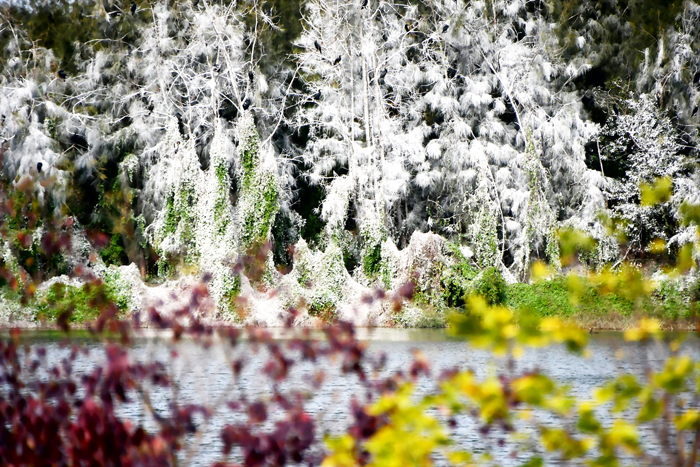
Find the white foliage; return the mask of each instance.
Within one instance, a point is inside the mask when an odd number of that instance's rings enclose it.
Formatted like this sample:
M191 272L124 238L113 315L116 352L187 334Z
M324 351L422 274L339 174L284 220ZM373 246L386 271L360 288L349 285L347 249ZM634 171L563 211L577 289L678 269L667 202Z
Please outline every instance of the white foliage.
M321 213L322 219L326 221L326 227L331 234L339 231L343 229L346 221L351 193L354 191L354 182L349 176L341 176L333 180L329 187L325 200L324 200Z
M673 182L674 193L668 206L676 219L680 221L679 207L683 201L696 202L700 199L700 189L697 172L688 170L688 162L682 152L682 148L678 141L678 136L670 120L657 106L651 96L643 94L637 99L626 100L627 112L618 116L603 130L611 140L605 149L607 153L615 157L623 154L629 166L623 179L608 179L604 190L607 198L616 201L614 212L629 222L627 231L632 248L642 248L642 236L667 240L666 226L659 223L656 207L642 206L638 203L641 183L654 183L659 177L669 177Z

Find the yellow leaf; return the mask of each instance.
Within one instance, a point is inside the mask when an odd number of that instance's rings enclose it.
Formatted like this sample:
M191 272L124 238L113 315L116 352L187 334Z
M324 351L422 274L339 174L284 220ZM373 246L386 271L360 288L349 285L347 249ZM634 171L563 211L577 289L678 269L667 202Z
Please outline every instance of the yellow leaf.
M473 461L473 457L470 453L462 451L456 452L450 452L448 455L449 460L453 465L466 467L470 467L474 465Z
M326 437L325 443L329 450L329 454L323 461L321 465L323 467L354 467L358 465L354 457L355 442L354 438L348 434L347 434L339 438Z
M696 410L690 410L687 411L681 415L676 417L674 421L677 429L680 430L697 430L700 426L700 413Z
M654 382L667 391L671 393L677 393L683 390L686 385L686 380L694 371L694 366L692 360L687 356L670 357L666 362L663 370L654 376Z
M654 318L641 318L636 327L625 331L624 336L625 340L630 341L639 341L648 339L650 337L660 337L661 333L660 328L660 321Z
M540 261L536 261L532 266L531 271L531 277L534 283L535 282L545 279L548 279L552 274L552 270L544 262Z
M669 176L657 179L653 184L642 183L640 187L641 193L641 204L644 206L651 206L665 202L669 200L672 194L673 181Z
M516 359L520 359L524 354L524 348L520 345L515 345L513 349L513 357Z
M651 253L658 254L664 253L666 250L667 245L665 241L662 239L655 239L648 248Z
M620 446L629 451L635 452L638 450L639 440L637 429L634 425L622 420L616 420L610 430L609 437L613 445Z

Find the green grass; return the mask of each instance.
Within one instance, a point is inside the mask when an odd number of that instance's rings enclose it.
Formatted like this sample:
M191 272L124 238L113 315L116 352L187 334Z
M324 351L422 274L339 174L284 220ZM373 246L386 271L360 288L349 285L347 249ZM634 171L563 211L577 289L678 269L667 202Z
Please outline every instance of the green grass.
M121 314L129 306L122 292L109 283L98 282L93 284L89 283L81 286L71 286L60 283L53 284L47 291L39 293L28 305L36 310L36 318L41 321L56 322L63 319L69 324L81 324L98 318L103 311L114 305Z
M572 294L567 284L567 279L562 277L530 284L511 284L507 286L505 305L516 310L527 310L539 317L558 317L572 320L583 326L612 329L624 328L635 317L639 315L656 317L667 323L690 320L697 312L697 303L671 283L664 283L654 293L652 298L634 303L631 299L612 294L601 294L591 285L584 285L576 302L570 298Z
M543 281L532 284L512 284L507 287L505 304L514 309L528 309L533 311L540 317L554 316L571 317L582 313L591 314L602 314L617 313L624 316L630 316L634 311L634 303L626 298L612 295L605 295L598 293L592 286L586 286L582 292L577 303L573 303L570 297L571 293L564 278L558 278L548 281Z
M56 283L50 288L46 294L37 298L37 317L39 320L56 321L64 315L69 323L80 323L97 318L99 316L101 307L106 303L107 297L102 287L89 285L85 285L78 287L67 286L60 283Z

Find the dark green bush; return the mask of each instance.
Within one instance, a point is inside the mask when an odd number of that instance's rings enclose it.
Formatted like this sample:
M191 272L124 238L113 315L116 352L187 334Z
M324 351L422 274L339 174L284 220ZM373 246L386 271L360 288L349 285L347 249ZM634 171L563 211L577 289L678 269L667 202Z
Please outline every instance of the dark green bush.
M680 317L686 315L688 306L680 302L673 291L666 287L654 293L654 300L646 299L636 304L628 298L617 294L605 294L601 293L583 277L583 287L579 291L577 300L572 302L571 295L566 277L558 277L551 280L541 281L530 284L519 283L508 285L506 304L509 308L521 310L525 309L530 310L540 318L549 316L570 317L581 319L606 319L613 314L625 317L632 316L636 310L653 315L660 312L666 317ZM665 304L661 292L674 299Z
M491 305L499 305L504 303L506 299L507 285L500 272L497 268L491 267L484 270L475 280L473 287L473 293L482 296Z
M124 245L121 234L115 233L110 238L110 243L99 251L100 256L106 265L115 265L128 264L129 262L128 257L125 252Z
M362 258L364 272L366 276L372 278L376 276L380 269L381 263L381 245L377 244L367 252L363 259Z
M700 277L697 277L694 284L691 288L691 297L690 297L693 302L700 302Z
M693 302L696 301L694 296L698 293L697 288L697 282L690 284L688 288L684 288L682 284L672 281L664 281L660 285L652 294L653 304L650 311L663 319L675 320L680 319L689 319L693 317L694 311Z
M83 323L97 318L104 307L111 303L120 304L115 302L116 297L103 283L87 284L77 287L68 286L62 283L54 283L44 297L39 298L37 305L37 317L41 320L47 320L52 322L63 319L70 323Z
M449 268L444 271L441 280L441 284L445 292L443 292L446 304L450 307L461 307L465 305L464 297L469 294L471 282L478 273L466 262L464 263L459 263Z
M538 317L555 316L570 316L576 311L576 307L570 303L568 289L565 279L558 278L548 281L542 281L531 284L521 283L511 284L507 289L507 296L506 305L511 308L532 310Z
M450 242L447 246L450 254L454 261L452 265L443 270L441 278L441 285L443 289L443 295L446 305L453 308L458 307L463 307L465 304L465 296L469 294L471 289L471 283L478 274L478 272L463 255L459 248L459 244Z

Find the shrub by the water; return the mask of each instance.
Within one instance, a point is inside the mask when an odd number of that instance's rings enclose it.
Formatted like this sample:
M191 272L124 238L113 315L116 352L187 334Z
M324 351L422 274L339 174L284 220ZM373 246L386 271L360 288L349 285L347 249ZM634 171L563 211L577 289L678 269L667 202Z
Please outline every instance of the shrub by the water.
M577 314L606 315L612 313L628 316L634 312L634 302L619 295L609 295L603 294L590 284L585 284L582 291L578 294L576 300L572 301L571 293L565 277L551 279L528 284L512 284L508 286L505 304L514 309L530 309L540 317L552 316L573 317Z
M655 285L649 296L632 298L620 293L604 293L584 276L569 276L537 281L529 284L524 283L511 284L507 286L505 304L511 309L526 309L541 318L555 316L574 320L584 325L596 324L597 327L610 327L617 328L619 324L615 317L627 322L638 313L659 318L668 323L682 321L691 322L697 311L698 298L694 298L693 292L694 283L684 284L677 281L667 280Z
M104 302L108 299L104 294L103 288L89 284L78 287L67 286L61 283L54 283L44 297L39 301L37 318L40 320L48 320L52 322L60 321L66 319L70 322L83 322L96 319L99 315L99 306L98 301Z
M478 272L464 256L460 250L458 245L450 243L448 246L455 261L453 265L445 270L442 275L441 284L444 290L444 299L448 307L463 307L465 303L464 299L470 292L474 278L478 276Z
M497 268L491 267L486 269L475 279L473 287L473 293L477 294L485 299L489 305L499 305L505 302L507 294L507 285L503 277Z

